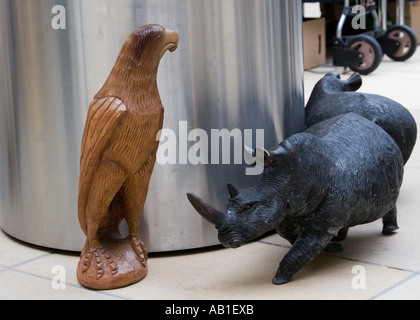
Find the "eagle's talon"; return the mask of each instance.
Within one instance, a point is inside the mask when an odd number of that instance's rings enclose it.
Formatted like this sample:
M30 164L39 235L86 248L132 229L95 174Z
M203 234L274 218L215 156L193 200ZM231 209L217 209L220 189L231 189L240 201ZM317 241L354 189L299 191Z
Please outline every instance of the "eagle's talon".
M117 273L118 269L116 263L112 259L101 246L97 248L90 248L84 257L81 269L82 273L86 273L91 265L96 271L96 280L100 279L104 274L106 269L110 269L111 274L114 275ZM91 263L94 258L95 263L93 264Z
M146 267L146 262L148 258L147 251L144 244L140 239L139 237L132 237L131 242L132 242L132 246L141 263L143 267Z

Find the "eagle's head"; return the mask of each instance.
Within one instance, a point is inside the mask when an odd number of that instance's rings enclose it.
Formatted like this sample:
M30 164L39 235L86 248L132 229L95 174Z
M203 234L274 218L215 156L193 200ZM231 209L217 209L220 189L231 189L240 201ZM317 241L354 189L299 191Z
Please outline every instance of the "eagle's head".
M140 27L133 31L123 46L115 64L107 80L101 90L96 94L95 99L99 99L105 97L116 97L120 99L128 105L141 103L144 95L152 92L157 93L157 85L156 80L159 63L166 51L175 51L178 46L179 38L177 33L155 24L148 24Z
M174 52L178 46L179 38L177 33L171 30L165 30L165 28L159 25L153 24L142 26L133 31L126 43L127 51L132 54L132 58L141 63L152 63L159 64L160 60L166 51Z

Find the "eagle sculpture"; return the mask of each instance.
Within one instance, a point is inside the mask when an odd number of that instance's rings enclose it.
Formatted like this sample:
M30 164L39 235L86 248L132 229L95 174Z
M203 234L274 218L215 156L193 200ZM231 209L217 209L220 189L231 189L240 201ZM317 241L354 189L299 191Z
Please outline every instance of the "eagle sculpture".
M87 238L77 269L77 278L82 285L95 289L110 289L124 286L137 282L147 275L147 251L139 236L140 218L147 195L150 178L154 167L158 145L156 137L163 125L164 111L158 91L157 76L159 63L165 52L176 50L179 40L176 32L168 30L159 25L146 25L140 27L133 32L123 46L115 64L106 82L90 104L81 145L78 209L78 216L81 227ZM119 231L120 223L124 218L127 222L129 234L127 238L122 238Z

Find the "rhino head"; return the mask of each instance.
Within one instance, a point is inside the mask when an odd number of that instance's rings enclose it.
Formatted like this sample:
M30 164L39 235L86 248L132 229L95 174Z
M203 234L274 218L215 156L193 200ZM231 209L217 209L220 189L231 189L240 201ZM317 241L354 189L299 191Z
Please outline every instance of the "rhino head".
M218 230L219 241L226 247L237 248L273 229L284 219L288 206L287 199L292 168L290 158L293 154L282 144L270 151L260 149L264 155L264 159L259 164L257 156L257 165L263 165L264 169L261 180L256 184L246 189L239 190L230 184L227 187L229 194L229 199L226 212L222 212L214 208L192 193L187 194L189 201L200 215L210 222L215 225ZM245 149L250 155L255 156L257 150Z
M346 80L342 80L339 74L334 72L330 72L323 77L316 85L313 91L321 90L324 92L333 93L350 91L353 92L357 91L362 85L362 79L359 73L355 73L350 77Z

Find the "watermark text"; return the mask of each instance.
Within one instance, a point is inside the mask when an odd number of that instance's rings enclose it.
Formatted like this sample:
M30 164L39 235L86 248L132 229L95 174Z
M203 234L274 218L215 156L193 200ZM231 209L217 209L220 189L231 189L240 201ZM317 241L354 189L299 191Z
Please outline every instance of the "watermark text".
M60 5L56 5L52 7L52 9L51 13L54 14L54 17L52 18L51 25L54 30L64 29L68 28L66 26L66 9L64 6Z
M245 158L243 154L245 146L253 146L255 141L255 145L264 148L264 129L247 129L241 130L236 128L231 130L225 128L221 129L211 129L210 134L203 129L195 128L189 131L187 121L179 121L178 132L167 128L162 129L157 135L156 140L161 142L157 154L157 162L162 165L173 164L190 164L194 165L221 164L244 164L251 165L258 162L259 159L264 157L263 151L257 149L255 155ZM263 172L263 168L259 166L246 167L246 175L258 175Z

